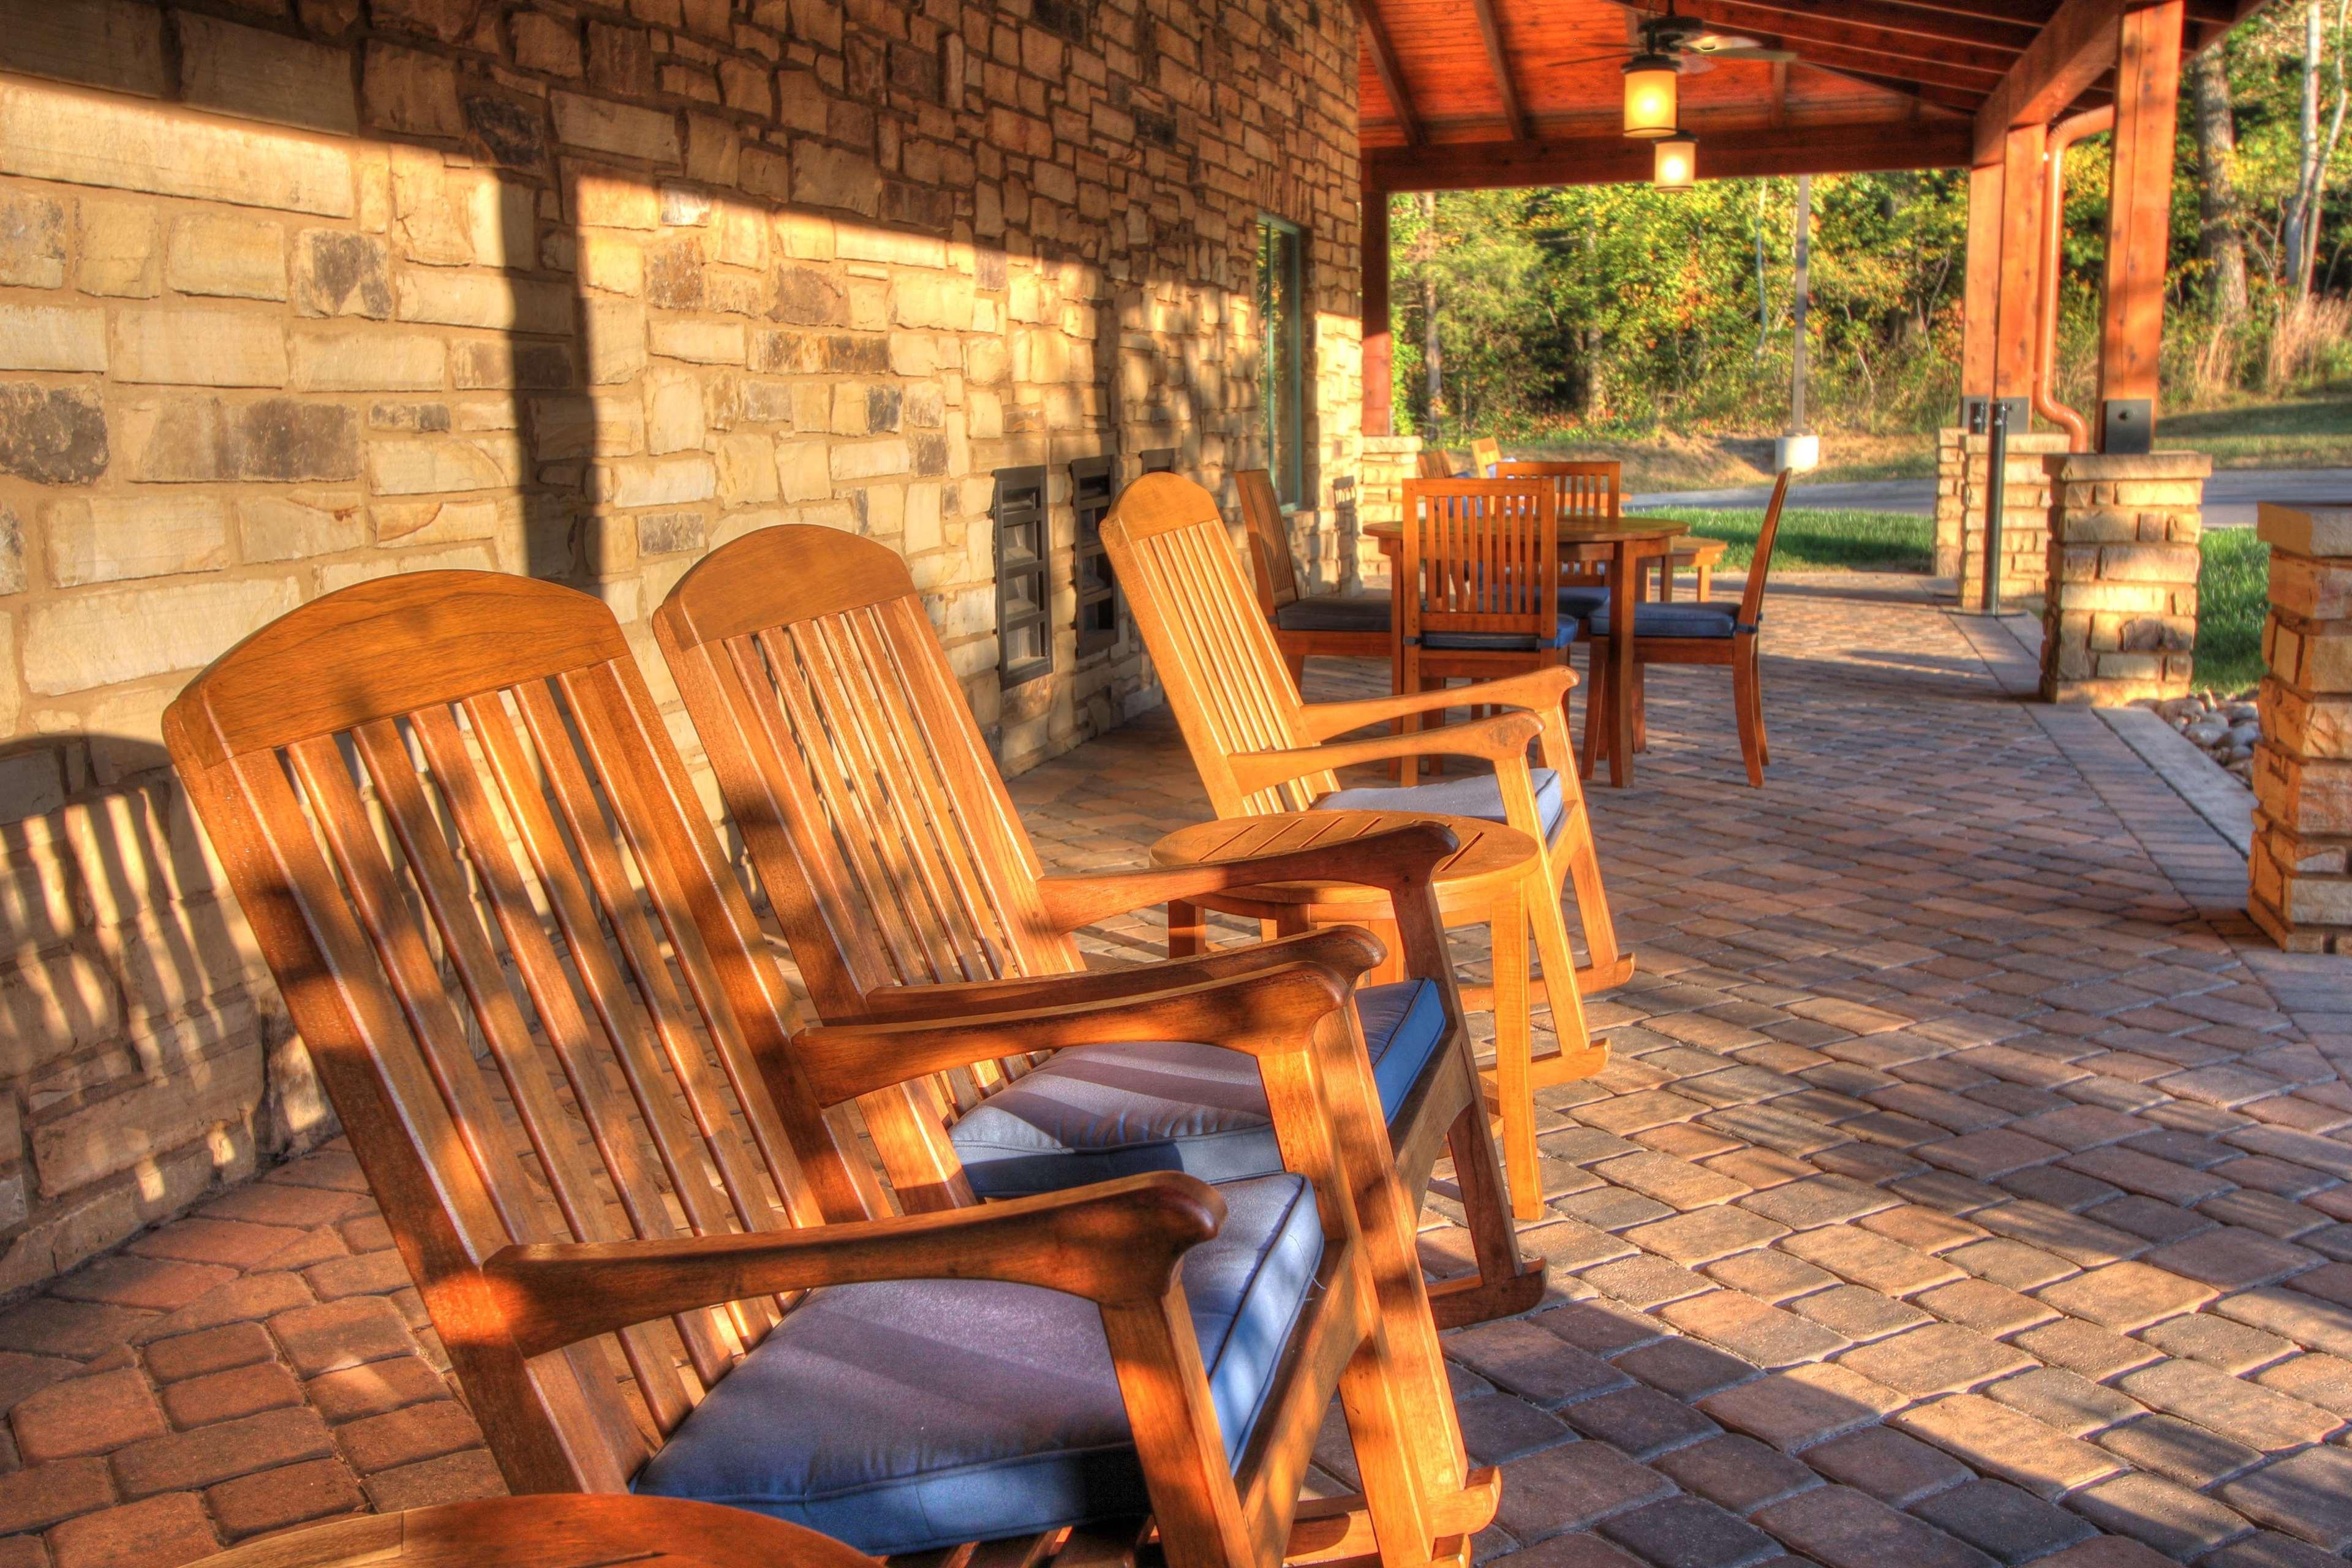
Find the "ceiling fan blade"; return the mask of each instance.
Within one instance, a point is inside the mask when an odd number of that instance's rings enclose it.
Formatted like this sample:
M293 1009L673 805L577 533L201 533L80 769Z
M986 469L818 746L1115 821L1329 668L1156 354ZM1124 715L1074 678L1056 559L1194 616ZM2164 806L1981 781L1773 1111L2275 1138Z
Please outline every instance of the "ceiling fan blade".
M1685 47L1696 52L1710 54L1728 49L1753 48L1763 47L1759 39L1744 36L1709 32L1696 35L1687 40Z
M1710 58L1775 62L1796 62L1800 58L1799 53L1791 49L1756 46L1717 48L1707 52Z

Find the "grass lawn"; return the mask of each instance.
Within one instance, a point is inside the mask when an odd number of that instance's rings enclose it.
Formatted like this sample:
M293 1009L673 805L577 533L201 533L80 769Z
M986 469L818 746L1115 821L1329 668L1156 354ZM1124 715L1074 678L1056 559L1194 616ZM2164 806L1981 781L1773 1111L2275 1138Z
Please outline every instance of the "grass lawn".
M2202 536L2199 626L2195 650L2195 680L2198 687L2233 694L2258 682L2263 672L2260 637L2267 607L2267 548L2250 529L2210 530ZM1932 566L1932 519L1906 514L1790 507L1784 511L1773 563L1775 571L1865 570L1927 573ZM1671 515L1691 522L1695 533L1728 542L1724 568L1743 569L1751 562L1761 510L1677 510Z

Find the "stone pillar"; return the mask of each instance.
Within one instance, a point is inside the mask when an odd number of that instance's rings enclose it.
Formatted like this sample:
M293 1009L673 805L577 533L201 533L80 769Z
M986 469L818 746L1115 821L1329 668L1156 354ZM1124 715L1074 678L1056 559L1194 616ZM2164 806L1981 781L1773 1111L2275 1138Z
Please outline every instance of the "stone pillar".
M2255 829L2250 858L2249 913L2282 947L2292 951L2352 953L2352 505L2305 509L2265 502L2260 507L2259 534L2270 546L2270 611L2263 643L2270 669L2260 692L2262 737L2254 756Z
M2065 452L2067 440L2063 432L2012 432L2008 437L2004 474L2001 593L2005 609L2044 590L2048 544L2049 479L2042 465L2045 455ZM1959 599L1962 609L1981 610L1987 500L1990 486L1990 437L1958 433L1960 521L1958 571Z
M1378 548L1360 532L1363 524L1398 522L1402 519L1403 481L1415 476L1423 441L1418 436L1366 436L1362 442L1363 452L1357 491L1358 532L1354 542L1358 588L1385 591L1388 584L1388 563Z
M1966 430L1961 426L1944 426L1937 431L1937 484L1933 553L1933 574L1939 578L1958 578L1962 557L1963 514L1966 508L1963 494Z
M2042 692L2044 700L2108 706L2184 696L2189 687L2196 622L2202 487L2212 463L2205 453L2172 452L2133 456L2065 454L2043 459L2050 500Z

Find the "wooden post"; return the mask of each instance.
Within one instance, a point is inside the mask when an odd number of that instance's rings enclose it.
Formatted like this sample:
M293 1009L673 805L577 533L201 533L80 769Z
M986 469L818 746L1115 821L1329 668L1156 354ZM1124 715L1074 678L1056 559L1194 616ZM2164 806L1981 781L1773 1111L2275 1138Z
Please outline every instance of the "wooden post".
M1962 398L1988 398L1993 395L1994 329L1998 310L2002 165L1993 162L1970 171L1964 295L1964 334L1961 370Z
M2040 311L2042 200L2047 125L2032 124L2012 128L2005 137L2001 184L1998 300L1994 329L1992 395L2004 399L2029 399L2036 353ZM2013 419L2011 435L2023 433L2023 424Z
M2109 453L2145 453L2152 445L2167 265L2184 0L2168 1L2126 12L2121 20L2116 85L2116 119L2101 326L2099 451Z
M1368 186L1362 199L1360 253L1362 316L1361 342L1362 401L1362 436L1387 437L1393 434L1392 398L1392 348L1390 294L1391 246L1388 192Z

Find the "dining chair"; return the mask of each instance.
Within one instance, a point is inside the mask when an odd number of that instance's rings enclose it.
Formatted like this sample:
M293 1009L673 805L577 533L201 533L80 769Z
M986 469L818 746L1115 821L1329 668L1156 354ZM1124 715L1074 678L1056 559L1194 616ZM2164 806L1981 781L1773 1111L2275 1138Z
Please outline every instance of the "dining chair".
M1391 660L1394 637L1389 596L1378 595L1300 595L1286 524L1269 471L1251 468L1235 475L1258 598L1295 681L1303 679L1305 660L1312 656Z
M1761 699L1759 644L1763 597L1790 472L1784 469L1777 478L1759 531L1738 605L1643 602L1635 605L1633 647L1637 669L1647 664L1727 666L1731 671L1736 726L1748 783L1759 788L1770 756ZM1589 771L1611 721L1606 682L1594 682L1587 696L1583 764ZM1605 605L1598 616L1585 623L1597 668L1615 631Z
M802 525L758 530L712 552L678 581L654 616L655 631L761 885L825 1021L1039 1006L1057 998L1148 994L1276 955L1088 970L1075 938L1080 926L1185 896L1185 873L1044 874L904 562L888 547L832 529ZM1387 1122L1350 1147L1375 1157L1362 1173L1368 1233L1400 1353L1426 1355L1423 1371L1441 1393L1444 1376L1427 1327L1433 1306L1447 1327L1527 1310L1543 1290L1542 1267L1522 1258L1505 1204L1498 1159L1477 1104L1477 1080L1441 926L1427 895L1377 866L1370 873L1407 911L1399 934L1407 977L1358 994L1348 1047L1372 1061ZM940 1085L936 1110L959 1158L952 1178L982 1197L1017 1196L1134 1170L1170 1167L1219 1179L1279 1169L1264 1098L1248 1063L1212 1046L1174 1037L1069 1053L1040 1068L988 1064ZM1415 1222L1439 1150L1452 1147L1479 1272L1425 1294L1413 1241ZM1290 862L1294 874L1366 863L1365 853L1337 846Z
M1444 479L1456 477L1457 470L1453 454L1442 447L1424 445L1417 456L1417 476L1423 479Z
M1502 458L1498 441L1492 437L1474 437L1469 446L1470 468L1469 477L1480 479L1496 478Z
M1416 1471L1427 1401L1408 1396L1389 1355L1339 1135L1375 1110L1370 1075L1325 1026L1377 948L1268 966L1139 999L797 1030L790 994L618 624L599 600L561 586L488 572L424 572L326 595L257 631L194 679L164 715L165 740L510 1489L634 1492L742 1506L816 1529L878 1556L1005 1541L986 1561L1118 1560L1154 1529L1169 1560L1199 1568L1275 1568L1294 1547L1350 1542L1399 1568L1428 1563L1492 1510L1491 1477L1434 1497ZM953 1152L918 1092L934 1073L1108 1039L1206 1038L1251 1056L1264 1075L1284 1169L1217 1186L1167 1170L998 1204L938 1203ZM1297 1485L1336 1389L1360 1470L1363 1499L1300 1510ZM1386 858L1428 870L1443 845L1390 843Z
M1406 480L1402 488L1402 537L1395 598L1402 622L1396 689L1403 693L1439 689L1451 679L1487 679L1531 670L1566 668L1580 621L1562 609L1557 495L1550 485L1540 480L1475 479ZM1408 752L1402 759L1401 781L1409 787L1417 782L1418 757ZM1426 714L1415 714L1409 723L1418 726Z
M1100 534L1217 817L1338 809L1406 811L1505 823L1528 835L1539 851L1522 897L1553 1013L1558 1054L1532 1060L1526 1080L1536 1087L1588 1077L1606 1064L1605 1046L1587 1034L1580 994L1623 984L1634 960L1619 948L1561 708L1575 676L1564 668L1538 669L1466 688L1344 702L1305 704L1255 603L1213 497L1181 475L1146 474L1125 489L1103 521ZM1420 785L1341 787L1334 769L1360 763L1443 755L1486 762L1492 772ZM1525 1216L1533 1195L1533 1102L1522 1095L1501 1099L1506 1163L1515 1207ZM1470 722L1360 739L1340 738L1364 727L1473 703L1507 710ZM1587 967L1575 968L1560 903L1570 882L1588 952ZM1528 762L1532 739L1543 765Z

